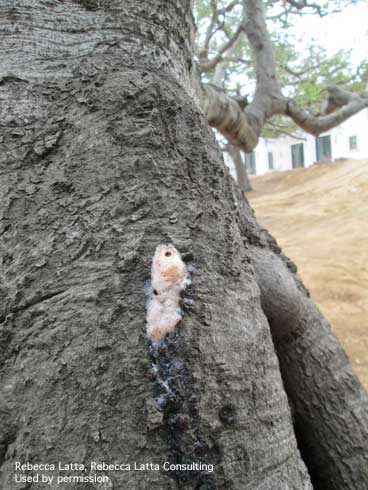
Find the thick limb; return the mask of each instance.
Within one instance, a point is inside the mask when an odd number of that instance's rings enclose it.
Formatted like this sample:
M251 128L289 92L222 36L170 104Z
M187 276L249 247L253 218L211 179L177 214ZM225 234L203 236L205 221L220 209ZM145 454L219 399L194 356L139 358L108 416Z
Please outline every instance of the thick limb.
M284 383L293 411L298 444L316 490L332 489L337 490L349 490L368 487L368 397L352 368L342 347L332 332L329 324L315 305L293 271L288 268L284 258L268 248L253 247L252 259L261 293L261 303L270 325L279 360Z

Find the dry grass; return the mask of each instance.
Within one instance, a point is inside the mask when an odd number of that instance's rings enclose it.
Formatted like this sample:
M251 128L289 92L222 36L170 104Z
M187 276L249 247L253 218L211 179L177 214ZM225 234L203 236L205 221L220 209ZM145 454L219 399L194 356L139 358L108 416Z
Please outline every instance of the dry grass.
M361 381L368 389L368 160L316 165L307 169L298 169L286 172L275 172L252 179L253 191L248 196L260 223L268 229L278 241L284 252L298 265L298 269L313 298L332 325L333 330L344 346Z

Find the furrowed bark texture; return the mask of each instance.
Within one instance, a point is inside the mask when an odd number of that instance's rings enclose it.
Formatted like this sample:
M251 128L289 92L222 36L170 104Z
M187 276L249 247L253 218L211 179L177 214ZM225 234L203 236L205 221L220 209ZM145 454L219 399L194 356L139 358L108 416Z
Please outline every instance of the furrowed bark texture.
M292 408L298 444L312 479L313 489L318 490L348 490L368 488L368 395L359 381L342 347L332 332L329 324L311 300L308 293L297 274L295 265L283 255L272 237L254 222L255 232L246 221L247 232L253 248L251 255L261 293L262 306L270 325L279 360L284 383ZM239 200L241 206L247 205ZM241 213L246 217L250 213Z
M239 227L240 216L233 198L231 182L220 157L218 147L192 97L189 73L191 22L189 2L177 1L89 1L1 2L4 37L1 61L1 208L1 379L0 392L2 489L20 489L14 481L14 462L80 462L99 461L128 463L201 461L215 464L215 473L146 471L110 472L114 489L305 489L311 489L310 481L296 445L291 418L268 326L260 305L260 295L250 263L252 253ZM145 312L144 282L149 279L151 259L157 243L172 241L187 261L194 263L193 286L187 292L185 321L154 355L144 334ZM152 363L168 376L172 396L166 401ZM100 486L69 483L67 488L89 490ZM59 489L59 485L38 484L37 488Z

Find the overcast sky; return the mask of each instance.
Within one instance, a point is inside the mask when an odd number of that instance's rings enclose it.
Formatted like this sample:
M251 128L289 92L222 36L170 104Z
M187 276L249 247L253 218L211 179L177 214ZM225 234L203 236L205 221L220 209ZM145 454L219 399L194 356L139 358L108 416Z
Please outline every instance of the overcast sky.
M297 19L294 26L297 39L300 37L305 41L315 39L317 43L327 48L331 55L340 49L352 49L352 55L351 62L356 63L368 58L368 0L359 4L351 6L345 9L343 13L335 14L322 18L315 16L304 16Z

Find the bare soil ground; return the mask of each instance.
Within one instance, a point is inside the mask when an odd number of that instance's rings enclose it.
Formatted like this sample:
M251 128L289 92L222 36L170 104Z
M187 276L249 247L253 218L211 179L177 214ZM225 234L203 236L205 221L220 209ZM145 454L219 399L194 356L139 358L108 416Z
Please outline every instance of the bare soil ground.
M333 330L344 346L361 381L368 389L368 160L318 164L306 169L297 169L286 172L276 172L250 179L254 190L248 197L260 223L269 230L278 241L284 252L288 256L297 264L299 272L312 297L331 324Z

